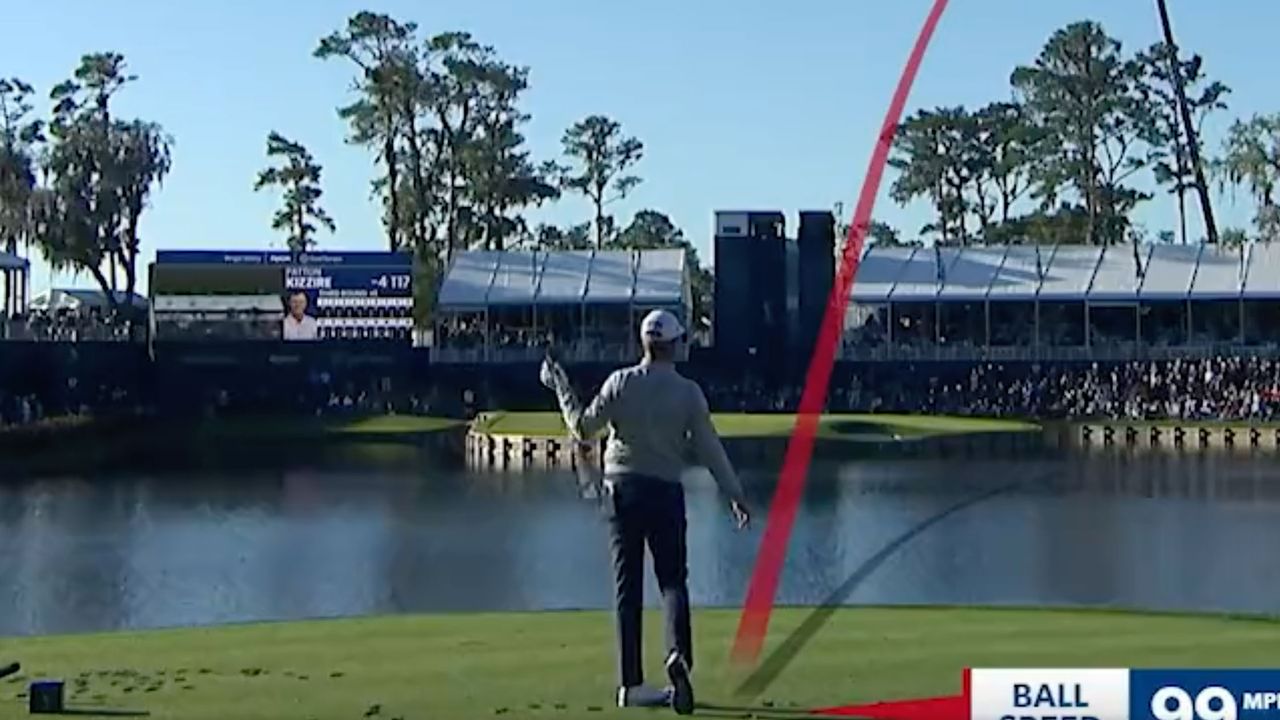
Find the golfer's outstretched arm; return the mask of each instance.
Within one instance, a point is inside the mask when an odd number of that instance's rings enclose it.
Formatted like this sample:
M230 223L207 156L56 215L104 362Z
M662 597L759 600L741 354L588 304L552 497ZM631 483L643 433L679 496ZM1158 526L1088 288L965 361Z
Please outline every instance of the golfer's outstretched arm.
M565 426L576 439L585 440L592 438L608 425L618 394L619 386L616 375L609 375L599 392L586 407L582 408L571 388L557 387L556 392Z
M743 489L735 471L730 462L712 421L707 401L703 392L695 386L693 393L692 423L691 432L694 448L700 463L708 468L723 492L734 502L745 502Z

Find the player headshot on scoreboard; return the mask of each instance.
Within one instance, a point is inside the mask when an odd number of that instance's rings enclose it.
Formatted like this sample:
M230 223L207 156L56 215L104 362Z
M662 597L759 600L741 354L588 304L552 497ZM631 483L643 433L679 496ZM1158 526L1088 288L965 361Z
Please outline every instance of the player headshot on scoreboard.
M313 341L318 339L319 334L317 319L307 314L308 306L308 295L302 291L294 291L287 297L287 311L282 321L282 336L285 341Z

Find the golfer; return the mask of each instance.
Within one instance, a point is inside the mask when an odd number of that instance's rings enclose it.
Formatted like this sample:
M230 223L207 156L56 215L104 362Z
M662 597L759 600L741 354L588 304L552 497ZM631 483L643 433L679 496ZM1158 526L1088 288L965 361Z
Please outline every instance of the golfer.
M307 314L308 304L308 298L305 292L298 291L290 295L288 299L288 311L282 320L282 338L287 341L313 341L318 339L318 323L315 318Z
M648 707L669 704L679 714L690 714L695 706L690 676L693 660L687 580L685 499L681 479L686 448L691 440L700 462L708 467L728 499L738 529L747 527L750 515L741 486L713 426L705 395L696 383L680 375L673 366L677 346L686 333L673 313L660 310L649 313L641 322L640 337L645 354L640 364L613 372L585 409L581 407L562 369L552 358L543 362L541 381L556 393L567 426L578 439L589 439L608 425L604 484L615 584L619 684L616 703L621 707ZM646 544L652 557L654 570L663 598L668 654L665 664L670 686L662 690L644 684L641 654L644 554Z

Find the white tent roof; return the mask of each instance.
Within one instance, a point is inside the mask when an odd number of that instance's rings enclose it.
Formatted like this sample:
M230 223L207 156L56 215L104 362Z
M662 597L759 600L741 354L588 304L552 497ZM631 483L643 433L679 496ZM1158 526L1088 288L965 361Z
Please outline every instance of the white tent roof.
M1272 299L1280 297L1280 245L1269 243L1257 243L1249 246L1249 252L1247 272L1242 293L1246 299Z
M1242 272L1244 255L1242 248L1228 248L1205 246L1199 256L1190 292L1193 297L1209 299L1235 299L1240 295L1243 276Z
M1034 299L1040 287L1040 275L1048 266L1053 254L1053 247L1043 247L1039 249L1039 265L1037 265L1037 248L1033 245L1013 245L1008 247L1002 263L990 285L988 298L992 300L1019 301L1030 301Z
M1039 296L1040 300L1082 300L1092 282L1102 256L1102 248L1094 247L1059 246L1054 251L1040 287Z
M106 293L97 289L87 289L71 288L69 289L52 289L36 295L30 302L30 308L43 311L76 310L91 308L106 309L109 305ZM116 291L114 295L118 305L130 304L139 308L146 308L150 304L145 297L134 293L131 300L129 295L123 291ZM280 301L276 298L277 307Z
M978 301L984 298L994 301L1101 302L1124 302L1190 299L1230 299L1240 297L1280 299L1280 244L1255 244L1243 250L1205 245L1144 244L1137 248L1144 274L1136 273L1133 246L1126 244L1105 247L1061 245L1040 247L1039 256L1043 277L1037 271L1037 249L1031 245L950 247L940 249L943 273L939 273L934 247L871 247L863 253L851 291L851 302L861 304L938 300L942 302Z
M1002 266L1007 251L1006 247L973 247L962 249L947 271L943 285L938 294L940 300L957 301L981 301L985 299Z
M593 251L566 251L546 254L536 299L537 304L547 304L580 303L585 293L593 256Z
M458 253L441 285L436 304L441 307L464 308L484 308L487 303L487 297L501 258L501 253L482 251Z
M946 248L922 247L917 248L903 270L890 294L890 300L894 302L936 300L942 281L959 252L956 248Z
M895 284L915 251L915 248L890 246L884 247L874 245L864 251L858 266L851 292L851 301L861 303L886 303Z
M537 253L528 251L515 251L502 253L486 300L486 305L515 305L524 306L533 304L541 269L541 265Z
M1132 245L1113 245L1105 248L1086 298L1092 302L1131 302L1136 300L1140 280L1138 274ZM1139 247L1138 258L1143 268L1147 268L1151 247Z
M599 304L641 302L653 305L679 305L685 301L687 278L684 250L678 249L635 251L619 250L609 251L505 252L465 251L457 254L441 285L436 306L442 310L475 310L491 306L544 305L588 302Z
M1193 245L1153 245L1147 259L1139 293L1140 300L1185 300L1190 292L1203 246Z
M659 304L671 302L672 298L683 298L685 271L685 251L681 249L665 249L641 253L638 259L635 281L634 301L638 303L650 303Z
M627 303L631 301L635 287L634 258L631 252L596 252L588 279L585 301L594 304L617 303Z

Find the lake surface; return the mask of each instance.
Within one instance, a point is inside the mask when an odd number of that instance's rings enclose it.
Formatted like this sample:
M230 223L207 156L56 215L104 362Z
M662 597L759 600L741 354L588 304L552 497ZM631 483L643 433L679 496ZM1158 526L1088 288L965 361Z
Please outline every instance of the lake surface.
M435 467L427 457L401 450L389 458L290 458L259 467L13 481L0 486L0 636L406 612L481 611L610 607L611 587L604 526L592 504L578 498L571 474L481 475ZM996 461L865 461L814 468L795 528L778 602L814 605L832 600L856 604L935 603L1106 605L1160 609L1271 612L1280 608L1280 463L1271 458L1119 456ZM736 533L709 477L698 471L687 477L691 590L696 605L740 605L760 537L774 473L745 471L760 516L752 532ZM651 578L647 598L657 597Z

